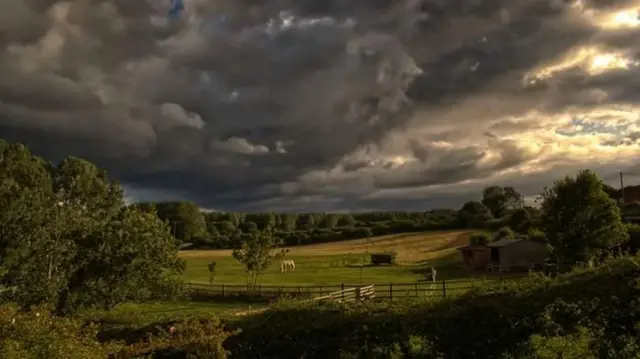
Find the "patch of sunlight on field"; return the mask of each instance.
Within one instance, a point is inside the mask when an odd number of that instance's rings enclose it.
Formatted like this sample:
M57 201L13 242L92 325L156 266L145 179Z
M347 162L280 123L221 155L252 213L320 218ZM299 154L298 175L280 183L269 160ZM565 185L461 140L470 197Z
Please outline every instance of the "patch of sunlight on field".
M432 264L438 268L438 279L456 279L469 277L468 271L460 266L461 260L457 248L468 243L469 231L451 231L447 232L430 232L395 235L295 247L291 247L286 258L295 260L297 270L292 273L282 274L276 262L260 278L261 285L323 285L345 283L355 284L360 283L388 283L413 282L424 280L424 274ZM231 251L221 250L212 251L185 251L180 254L187 262L185 281L197 283L208 283L209 279L207 264L214 260L218 263L214 283L235 284L245 284L247 277L243 266L231 257ZM388 266L362 266L363 262L367 264L370 252L396 251L398 265Z

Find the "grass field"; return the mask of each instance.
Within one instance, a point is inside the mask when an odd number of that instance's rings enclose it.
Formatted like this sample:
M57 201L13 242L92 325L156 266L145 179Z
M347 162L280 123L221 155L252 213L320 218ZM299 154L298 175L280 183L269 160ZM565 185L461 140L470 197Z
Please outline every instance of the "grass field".
M452 280L469 277L468 271L461 266L460 255L456 249L468 243L470 231L444 231L393 235L364 239L291 247L286 257L295 261L296 269L293 273L281 274L278 262L273 264L260 279L261 285L294 285L298 286L319 285L333 285L341 283L369 283L367 284L414 282L422 280L426 271L433 265L438 269L438 279ZM225 284L245 284L247 277L243 266L233 259L229 250L215 250L203 251L182 251L180 256L188 262L184 280L194 283L208 283L209 279L207 264L214 260L218 263L214 283ZM396 251L398 265L388 266L363 266L368 260L368 252Z

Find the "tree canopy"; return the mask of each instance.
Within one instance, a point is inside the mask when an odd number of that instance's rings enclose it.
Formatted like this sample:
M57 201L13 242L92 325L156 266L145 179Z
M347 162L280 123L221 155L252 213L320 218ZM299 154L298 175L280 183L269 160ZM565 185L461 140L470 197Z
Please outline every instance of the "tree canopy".
M622 222L618 205L603 189L603 185L594 172L587 170L582 170L574 177L567 177L554 183L552 187L544 190L542 194L541 218L542 226L558 260L565 262L590 261L610 252L628 240L629 236L626 228Z
M177 277L184 266L177 256L177 248L167 226L153 213L143 212L138 207L124 208L121 187L103 171L88 161L70 157L55 165L31 154L25 146L0 141L0 269L0 285L6 288L0 295L23 306L29 306L44 303L52 306L60 313L74 311L82 307L98 305L107 308L128 300L149 298L174 292L166 288L177 288Z

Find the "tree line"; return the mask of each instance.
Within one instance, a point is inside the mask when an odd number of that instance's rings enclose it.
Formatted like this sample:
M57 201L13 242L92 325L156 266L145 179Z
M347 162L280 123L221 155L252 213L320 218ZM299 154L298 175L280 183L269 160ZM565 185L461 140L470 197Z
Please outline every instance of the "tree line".
M394 212L344 213L276 213L272 212L256 213L226 212L202 212L196 204L187 201L173 202L139 203L135 204L138 208L157 212L158 216L169 224L173 234L177 240L193 249L231 249L244 238L263 234L278 237L284 245L289 246L363 238L382 235L433 230L447 230L461 228L456 210L444 209L421 212Z

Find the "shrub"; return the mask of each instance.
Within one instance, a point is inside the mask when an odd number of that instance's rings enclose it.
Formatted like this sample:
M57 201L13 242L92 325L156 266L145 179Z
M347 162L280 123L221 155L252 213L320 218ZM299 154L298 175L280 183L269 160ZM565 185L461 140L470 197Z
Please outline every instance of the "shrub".
M45 307L37 307L27 312L19 312L16 306L4 305L0 308L0 358L7 359L27 359L31 358L64 359L70 358L71 352L74 359L90 359L105 358L121 349L123 345L116 343L101 344L95 339L98 331L96 326L86 325L79 321L67 318L53 317Z
M489 234L485 232L477 232L479 233L475 233L470 236L470 245L485 245L491 242L493 237Z
M497 238L498 240L503 239L513 239L515 238L515 234L513 230L511 228L507 227L501 227L497 233Z
M228 353L223 346L223 342L230 336L238 333L225 330L223 323L216 317L212 317L206 318L192 318L166 326L157 330L157 334L148 337L146 340L132 344L123 349L118 353L119 357L126 358L137 358L143 356L148 356L164 354L168 354L172 357L205 358L210 359L227 359Z
M547 243L548 241L546 237L546 235L542 230L535 228L530 228L528 232L528 239L538 242L543 243Z

